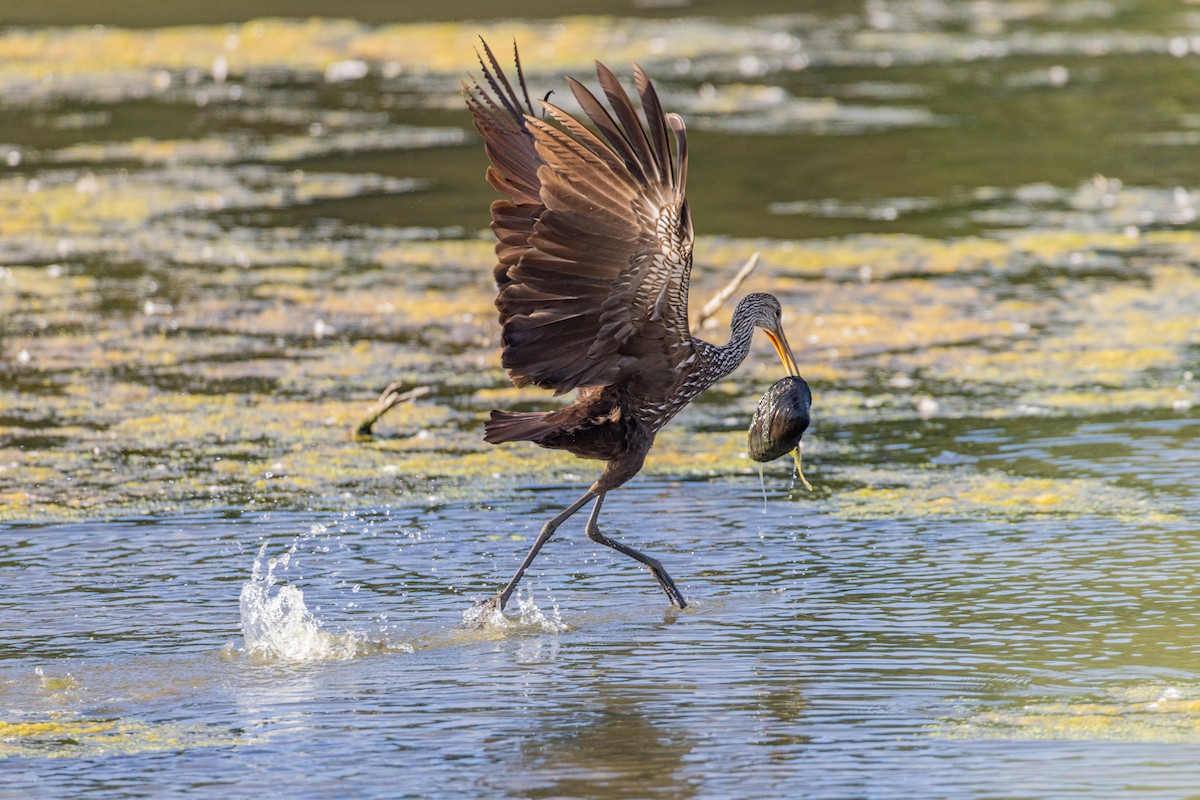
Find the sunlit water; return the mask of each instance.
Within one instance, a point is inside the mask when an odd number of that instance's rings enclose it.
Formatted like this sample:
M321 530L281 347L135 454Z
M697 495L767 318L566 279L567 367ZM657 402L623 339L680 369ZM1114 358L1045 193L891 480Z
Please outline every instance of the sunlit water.
M458 95L476 24L444 65L410 70L402 57L426 33L327 22L223 24L302 10L265 4L71 3L6 8L0 22L58 23L50 33L4 28L8 70L0 82L0 510L0 563L0 797L559 798L1179 798L1200 788L1200 630L1200 464L1195 317L1200 15L1167 0L1058 3L885 2L529 4L531 15L640 14L639 21L565 20L534 29L506 21L484 28L496 45L519 32L532 92L569 103L560 72L588 79L593 56L627 76L631 59L648 67L669 107L688 117L692 157L688 196L700 235L768 238L759 286L779 293L817 399L804 459L811 495L780 460L758 477L727 457L708 480L664 480L691 469L677 443L745 428L734 399L767 374L754 364L684 413L661 439L645 475L607 500L605 532L661 558L692 604L676 612L644 569L586 539L576 517L547 545L502 618L476 608L508 579L543 522L576 497L593 473L548 482L512 474L543 452L480 450L479 415L508 401L495 347L483 156ZM431 396L389 419L374 446L350 442L351 417L392 377L431 384ZM432 16L476 19L480 4L455 0L427 10L352 0L337 10L364 23ZM695 297L709 293L736 257L702 236ZM217 24L213 30L118 31L111 25Z
M636 482L606 503L603 522L608 532L662 557L693 606L674 612L647 573L587 540L574 520L543 550L505 622L464 627L463 616L507 578L541 521L573 498L576 487L531 488L485 506L396 502L345 513L220 514L7 528L0 544L0 716L0 796L164 796L194 790L212 796L264 786L280 796L333 797L998 797L1177 797L1196 786L1200 676L1195 591L1200 564L1193 519L1200 510L1200 458L1184 446L1196 423L1182 419L1082 424L1072 435L1015 441L998 428L970 430L954 439L987 459L1039 458L1047 467L1097 469L1116 481L1149 479L1162 488L1155 501L1180 513L1173 521L1032 515L982 521L954 516L847 521L805 492L790 492L782 460L768 469L765 505L756 477L734 482Z

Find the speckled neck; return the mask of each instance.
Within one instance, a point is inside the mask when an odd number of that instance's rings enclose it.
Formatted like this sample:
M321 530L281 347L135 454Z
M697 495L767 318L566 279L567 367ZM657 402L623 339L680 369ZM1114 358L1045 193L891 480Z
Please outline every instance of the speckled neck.
M727 343L720 348L723 361L729 364L728 369L724 374L728 374L737 368L747 357L751 344L755 327L750 314L746 313L740 314L735 313L730 326L730 337Z
M707 379L706 387L727 376L737 369L747 357L751 344L755 327L750 314L741 313L742 307L735 312L730 325L730 337L726 344L718 346L705 342L702 350L704 358L713 365L712 369L705 371Z

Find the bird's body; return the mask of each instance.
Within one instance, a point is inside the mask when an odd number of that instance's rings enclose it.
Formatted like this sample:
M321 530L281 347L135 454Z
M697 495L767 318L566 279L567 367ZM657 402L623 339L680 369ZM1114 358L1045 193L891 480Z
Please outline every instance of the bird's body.
M658 562L599 533L596 521L605 494L638 474L659 430L701 392L736 369L747 356L755 327L766 330L790 374L799 374L781 326L781 306L771 294L752 294L742 299L734 312L729 343L718 347L691 336L688 324L688 291L692 261L692 224L685 195L687 151L683 122L677 115L664 114L649 78L634 67L647 127L614 75L599 62L596 69L612 114L581 84L568 78L572 91L601 136L544 100L542 105L561 128L535 115L515 50L519 95L484 43L487 64L479 60L491 94L477 84L466 88L467 103L491 161L487 180L509 199L492 203L492 227L497 237L496 303L503 332L502 363L516 386L536 385L560 394L576 389L574 403L550 412L493 412L485 427L485 440L492 443L525 441L607 463L602 474L583 496L546 525L515 576L493 601L502 609L528 565L561 522L594 498L597 502L587 525L587 536L646 564L675 604L683 608L687 602Z
M579 388L574 402L558 410L545 412L492 412L490 421L485 426L485 440L493 444L516 441L531 441L543 447L566 450L579 457L615 462L635 460L639 468L658 431L693 399L716 382L734 371L748 355L754 326L745 325L733 331L728 344L720 347L692 338L693 352L657 385L647 375L600 387ZM644 399L650 394L663 399L651 405Z

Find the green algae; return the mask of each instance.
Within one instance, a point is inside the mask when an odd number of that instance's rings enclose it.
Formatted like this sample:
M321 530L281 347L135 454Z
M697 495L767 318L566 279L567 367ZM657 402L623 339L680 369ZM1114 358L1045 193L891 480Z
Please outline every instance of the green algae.
M959 739L989 740L1106 741L1193 743L1200 741L1200 697L1195 686L1148 684L1111 688L1094 694L1062 699L1047 698L1024 702L1016 707L976 712L958 719L944 720L930 731L936 736Z
M587 482L599 466L523 445L492 448L479 439L490 407L548 408L559 402L539 391L513 389L500 367L488 233L340 223L297 214L304 207L415 194L424 188L395 157L473 142L463 127L407 124L394 111L406 106L462 109L457 84L472 61L476 35L525 42L529 74L588 70L596 53L615 65L637 60L676 75L739 76L714 83L665 82L666 97L715 128L756 109L835 126L850 120L840 102L801 103L792 91L754 81L848 56L843 48L783 35L769 22L579 18L548 22L369 26L339 20L258 20L238 25L129 30L110 28L9 29L0 34L0 96L8 109L59 136L47 146L0 146L12 171L0 176L0 483L0 519L34 519L178 509L198 505L310 506L490 494L515 483ZM763 259L744 289L779 294L793 346L815 394L814 429L807 440L820 495L845 515L901 513L896 491L914 496L918 512L1007 516L1016 504L1050 513L1138 514L1147 491L1060 477L956 473L957 494L937 496L925 471L880 472L869 449L833 439L926 418L1020 419L1105 413L1189 413L1200 398L1191 368L1200 337L1195 321L1200 233L1140 225L1178 225L1193 196L1099 178L1067 190L1044 184L970 190L938 206L985 224L1027 207L1039 215L1003 230L939 239L911 234L850 235L798 241L753 237L699 236L691 296L705 299L754 251ZM749 474L743 435L759 391L778 377L778 365L760 344L737 377L715 387L664 432L645 468L650 475L705 477ZM434 390L379 422L373 443L354 443L349 433L378 390L394 380ZM917 215L931 206L917 197L863 203L802 201L793 213L872 216L880 207ZM121 128L122 102L186 112L166 131ZM916 58L904 34L875 32L866 43ZM925 57L957 60L963 40L949 33ZM730 315L726 306L702 333L720 343ZM478 180L479 227L491 192ZM1129 53L1156 46L1152 39L1123 41ZM908 123L942 124L924 111ZM87 101L83 110L62 106L70 97ZM867 125L902 124L884 114ZM838 492L821 487L823 470ZM752 44L758 61L742 62Z
M178 752L198 748L228 747L246 743L246 737L199 724L153 723L129 719L87 718L64 714L52 719L13 721L0 721L0 758L90 758L119 755L126 756L158 751Z
M457 128L428 129L387 125L386 116L367 129L323 132L316 137L308 134L276 136L261 140L247 137L214 136L189 140L163 140L140 137L124 142L86 143L73 145L41 156L46 161L65 163L84 163L139 162L146 165L165 164L226 164L251 161L273 163L375 150L391 150L446 146L465 143L465 133Z
M1154 524L1182 519L1174 510L1160 508L1148 493L1123 487L1095 478L1032 477L964 469L912 468L885 468L866 466L843 469L838 477L860 486L838 494L837 513L850 518L927 517L960 517L978 519L1012 519L1050 515L1068 517L1087 515L1108 516Z
M151 269L126 279L30 265L9 267L2 288L5 423L0 440L0 518L23 519L160 510L199 504L311 505L344 503L347 498L395 499L495 491L515 481L585 482L597 467L520 445L492 448L479 439L482 422L491 407L547 407L555 401L540 392L513 389L500 369L489 279L490 247L486 241L357 243L366 253L326 249L324 266L301 237L278 240L268 263L248 268L176 263L168 275ZM839 424L912 419L928 413L1018 418L1034 414L1170 408L1184 414L1196 400L1197 385L1179 376L1196 335L1184 296L1195 289L1190 270L1147 266L1147 284L1075 286L1068 299L993 302L1006 283L981 279L982 262L965 255L957 263L971 282L943 281L946 265L924 278L888 263L912 265L922 242L900 236L890 257L882 240L865 242L863 252L896 278L847 281L845 275L863 261L853 240L811 245L827 262L794 288L773 285L807 257L799 244L700 239L696 293L717 285L728 261L752 247L763 250L763 265L746 287L781 292L800 359L816 394L814 443ZM957 513L1005 516L1017 508L1057 513L1141 514L1144 497L1066 478L1045 486L1013 477L960 475L960 491L945 497L929 493L940 480L917 472L894 487L871 470L840 474L853 487L834 498L840 513L855 516L907 513ZM746 384L767 386L779 370L763 346L737 379L712 390L698 409L664 432L646 468L648 474L702 476L747 474L743 430L757 396ZM379 425L375 444L355 445L348 434L374 392L393 379L435 387L432 395L395 411ZM111 301L140 285L167 281L174 289L110 310ZM994 240L956 244L962 254L977 249L1004 263ZM929 242L932 259L949 266L946 243ZM350 258L379 265L346 270ZM1195 248L1194 239L1173 235L1171 242Z

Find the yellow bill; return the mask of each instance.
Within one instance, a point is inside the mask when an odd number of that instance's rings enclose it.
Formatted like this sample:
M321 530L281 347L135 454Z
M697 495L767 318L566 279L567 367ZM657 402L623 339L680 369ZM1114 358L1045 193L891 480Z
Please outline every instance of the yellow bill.
M770 340L781 360L788 375L797 377L800 375L797 364L782 327L778 326L771 330L764 331Z

